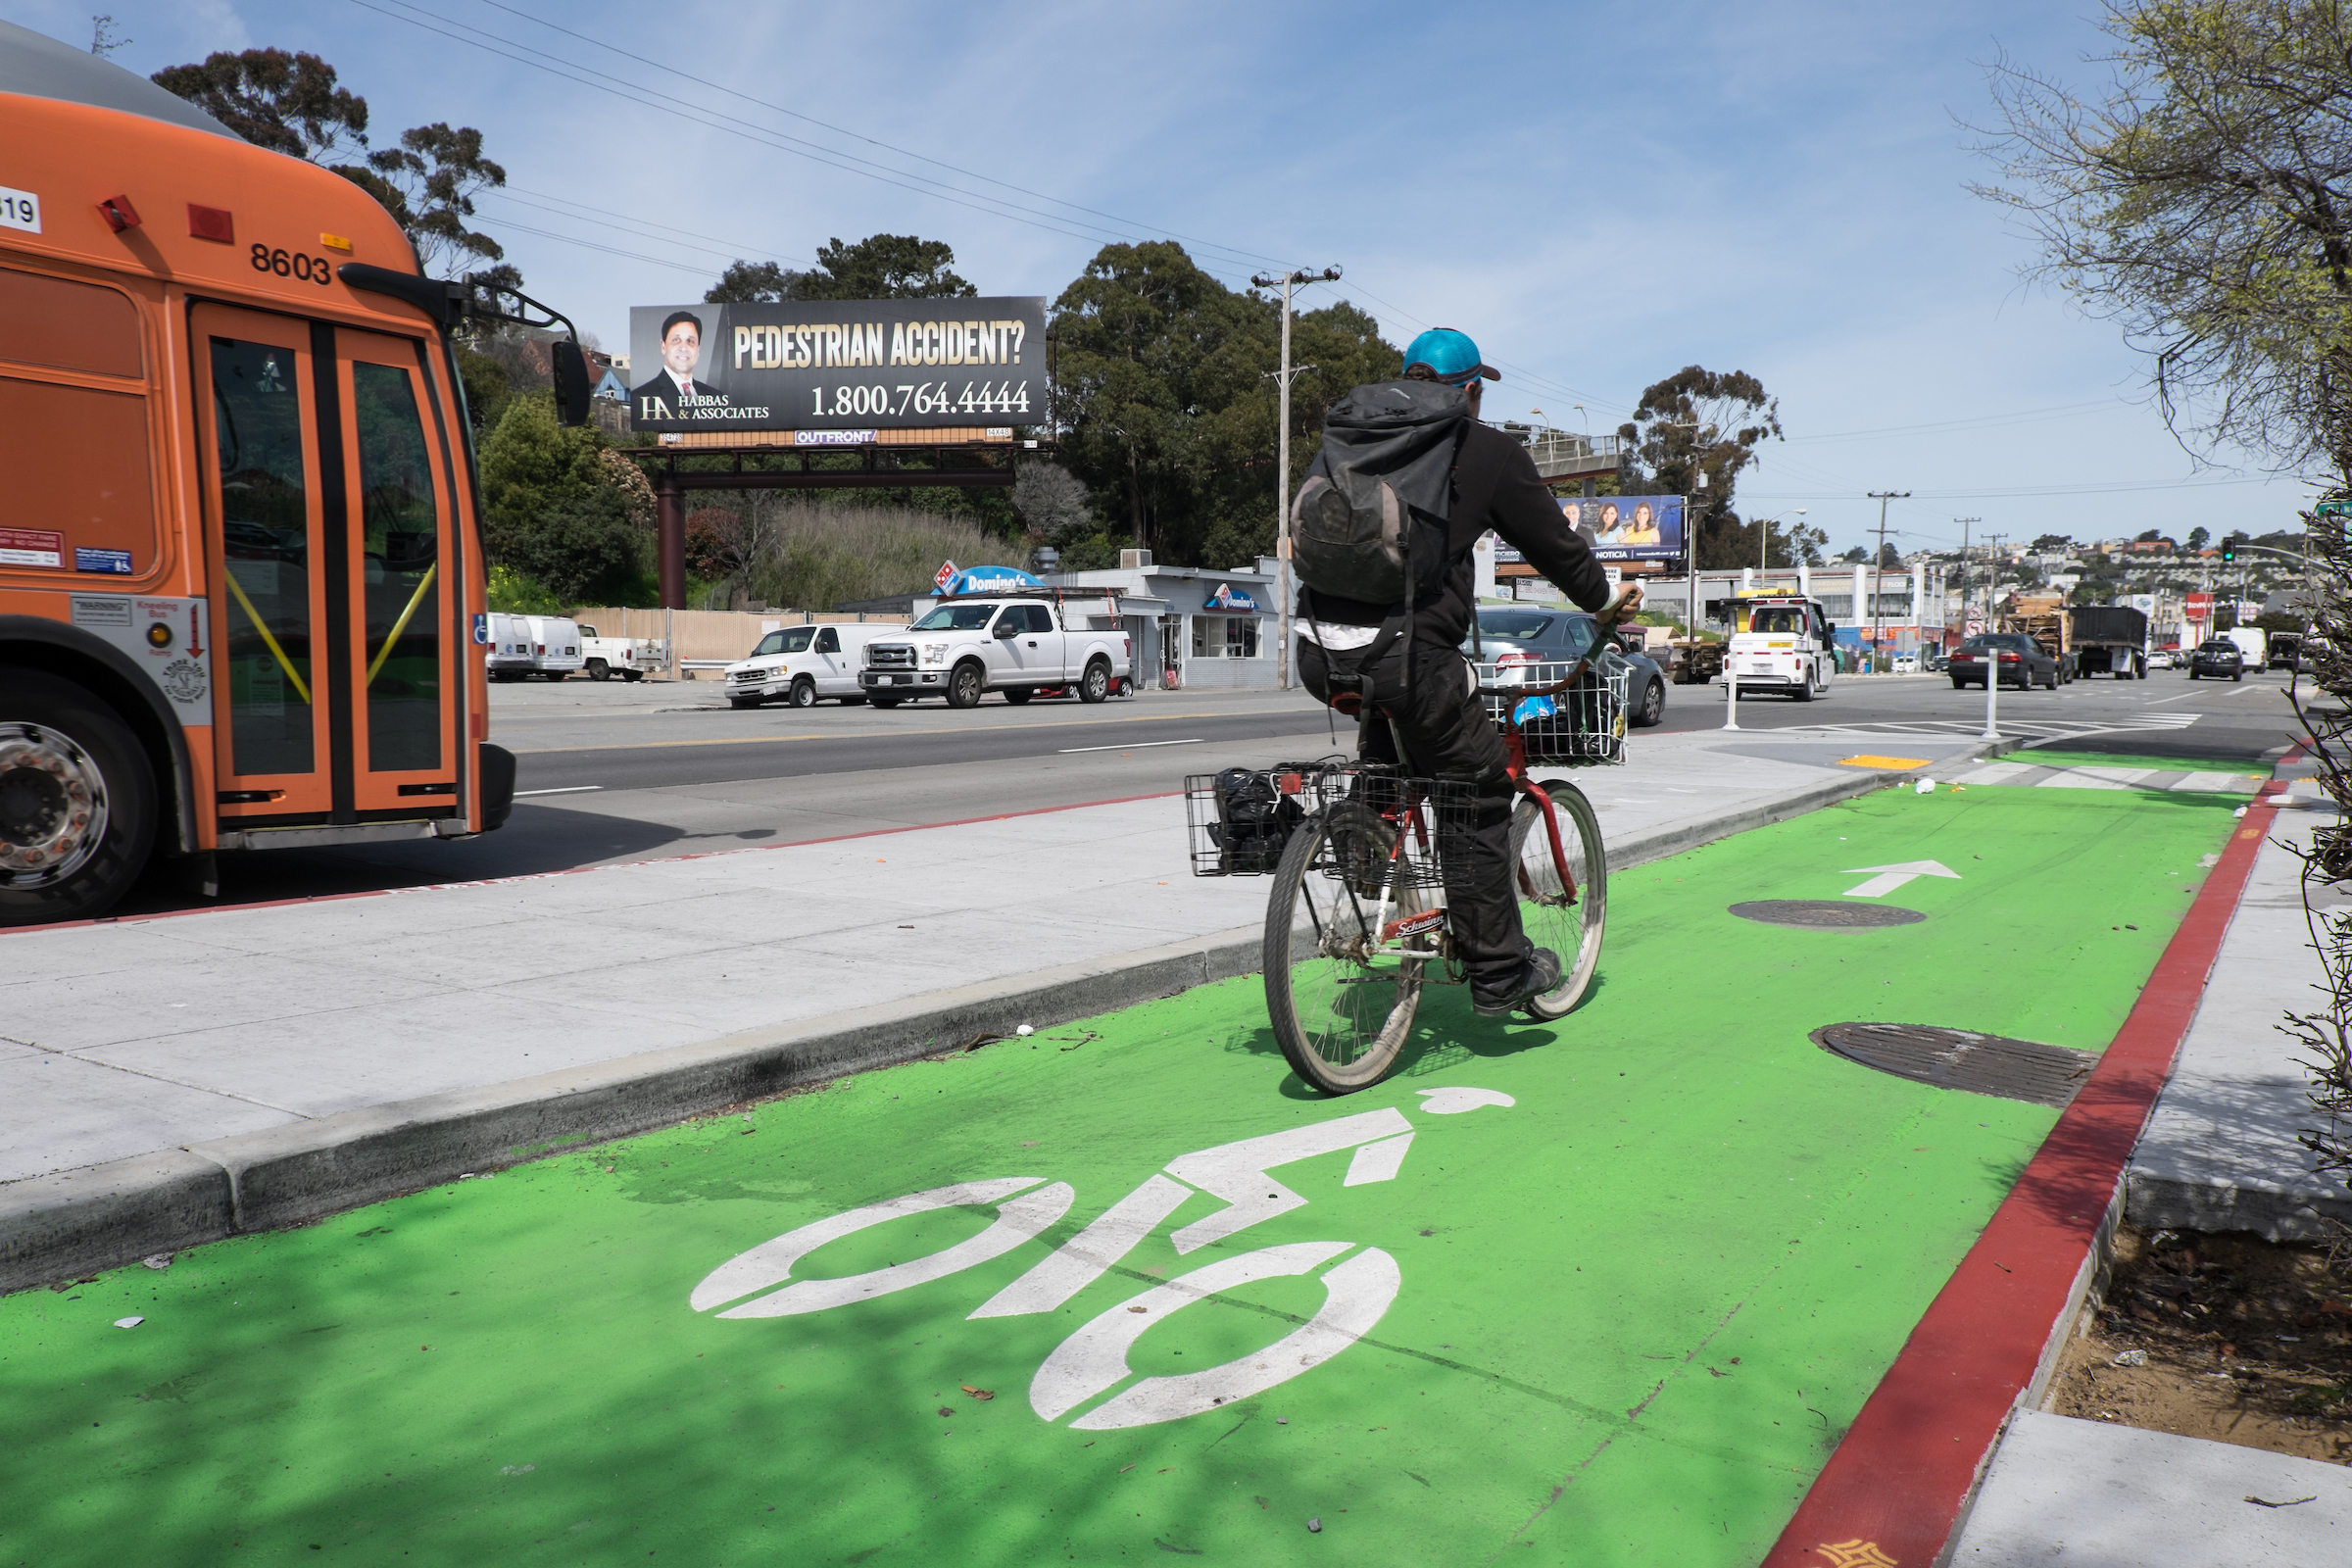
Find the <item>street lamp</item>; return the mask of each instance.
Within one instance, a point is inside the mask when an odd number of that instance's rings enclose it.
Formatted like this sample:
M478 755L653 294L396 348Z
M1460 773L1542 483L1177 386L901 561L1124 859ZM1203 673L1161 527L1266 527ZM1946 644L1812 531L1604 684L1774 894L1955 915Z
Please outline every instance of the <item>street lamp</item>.
M1282 290L1280 352L1278 369L1271 374L1278 382L1278 422L1277 549L1276 593L1279 616L1276 660L1278 687L1287 691L1291 686L1291 608L1293 579L1289 526L1290 415L1292 382L1296 375L1316 367L1293 367L1291 360L1293 287L1322 281L1338 281L1343 272L1336 265L1316 273L1299 269L1277 276L1255 275L1251 279L1252 286L1270 288L1279 285Z
M1768 570L1769 534L1772 523L1782 519L1772 518L1759 518L1762 535L1759 552L1759 574ZM1809 509L1798 508L1790 514L1799 517L1808 514Z

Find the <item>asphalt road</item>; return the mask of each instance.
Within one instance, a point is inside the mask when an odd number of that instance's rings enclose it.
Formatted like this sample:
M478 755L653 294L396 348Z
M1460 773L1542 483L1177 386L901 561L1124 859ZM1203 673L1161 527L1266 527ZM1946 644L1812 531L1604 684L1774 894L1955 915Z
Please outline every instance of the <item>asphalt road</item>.
M1173 792L1187 773L1352 749L1352 730L1298 692L1152 692L1092 708L1067 699L1011 707L995 698L968 711L924 702L882 712L863 706L731 710L715 682L610 684L576 681L493 687L493 738L519 756L518 803L507 827L475 841L221 856L221 903L293 899L553 871L762 843L786 843ZM2180 759L2186 766L2254 760L2281 745L2293 728L2280 673L2230 683L2189 682L2183 672L2158 671L2144 681L2081 680L2053 692L2002 692L1998 712L2003 733L2071 750ZM1746 748L1777 732L1810 731L1861 750L1898 750L1903 734L1977 735L1984 720L1984 693L1954 691L1942 676L1841 679L1822 701L1745 700L1726 747ZM1663 732L1719 730L1727 714L1720 690L1671 687ZM162 861L119 914L203 906Z

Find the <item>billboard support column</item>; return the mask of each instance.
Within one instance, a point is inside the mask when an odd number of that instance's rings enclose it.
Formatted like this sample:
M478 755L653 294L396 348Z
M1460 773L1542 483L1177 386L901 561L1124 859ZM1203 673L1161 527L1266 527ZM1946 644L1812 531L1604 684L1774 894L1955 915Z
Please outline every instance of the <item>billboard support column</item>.
M655 475L658 522L658 547L660 590L663 607L672 610L685 608L686 584L684 554L684 519L683 491L673 471Z

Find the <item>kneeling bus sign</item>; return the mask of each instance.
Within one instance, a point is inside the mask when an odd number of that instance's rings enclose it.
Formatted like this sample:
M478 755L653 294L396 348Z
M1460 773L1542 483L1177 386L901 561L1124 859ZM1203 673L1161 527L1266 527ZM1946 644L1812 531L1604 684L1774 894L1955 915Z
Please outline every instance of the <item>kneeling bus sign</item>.
M1046 416L1045 298L1005 297L650 306L631 310L631 410L634 429L655 432L798 431L857 442L883 428L997 427L1043 423Z

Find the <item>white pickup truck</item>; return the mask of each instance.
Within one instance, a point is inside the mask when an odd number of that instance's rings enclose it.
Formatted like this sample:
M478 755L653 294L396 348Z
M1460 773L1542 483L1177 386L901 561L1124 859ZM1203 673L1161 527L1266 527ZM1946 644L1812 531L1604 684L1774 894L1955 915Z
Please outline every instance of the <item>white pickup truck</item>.
M579 624L580 650L586 671L592 680L605 681L616 675L626 681L639 681L651 672L666 670L668 660L666 645L659 640L643 638L601 637L595 625Z
M941 695L951 708L975 708L987 691L1001 692L1008 704L1024 704L1041 689L1074 686L1084 703L1100 704L1132 675L1131 651L1125 631L1090 627L1082 613L1045 598L1006 596L952 600L938 605L901 633L867 643L859 681L873 707L887 709L916 698Z

